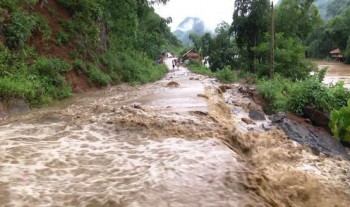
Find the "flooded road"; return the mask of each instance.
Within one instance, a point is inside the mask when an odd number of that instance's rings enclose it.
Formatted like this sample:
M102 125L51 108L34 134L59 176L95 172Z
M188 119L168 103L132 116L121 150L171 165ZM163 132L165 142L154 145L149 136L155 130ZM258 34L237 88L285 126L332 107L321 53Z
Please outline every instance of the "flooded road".
M222 135L220 126L208 117L200 115L208 113L208 104L206 99L197 95L206 93L203 81L190 81L188 71L181 67L181 71L171 71L165 79L154 84L139 87L135 89L127 86L121 86L104 91L81 96L67 102L64 107L38 110L2 123L0 127L0 144L1 148L0 159L0 206L136 206L216 206L234 206L255 205L260 202L258 198L254 199L244 188L244 175L247 167L236 159L237 155L219 140ZM179 83L178 87L167 86L170 79Z
M217 87L218 83L208 78L190 73L185 67L178 70L170 71L163 80L148 85L133 87L122 85L99 91L76 96L63 102L57 107L35 110L23 116L17 117L1 122L0 131L0 206L39 206L136 207L251 207L259 206L324 207L336 206L347 207L350 201L350 162L345 160L313 155L312 151L289 140L281 130L264 131L259 127L253 128L242 122L241 118L247 114L246 110L250 100L238 92L238 86L223 94ZM235 100L228 105L225 99ZM233 112L239 111L239 115L235 116Z

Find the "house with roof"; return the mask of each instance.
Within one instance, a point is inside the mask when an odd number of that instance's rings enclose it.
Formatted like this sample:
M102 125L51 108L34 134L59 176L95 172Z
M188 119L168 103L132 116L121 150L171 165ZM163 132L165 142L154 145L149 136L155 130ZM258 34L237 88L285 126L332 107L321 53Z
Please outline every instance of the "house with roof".
M198 53L193 49L192 49L188 51L183 55L183 58L182 56L183 61L189 60L193 61L197 63L201 63L201 58L199 53Z
M339 48L337 48L331 51L330 52L331 57L339 62L343 62L344 60L344 56Z

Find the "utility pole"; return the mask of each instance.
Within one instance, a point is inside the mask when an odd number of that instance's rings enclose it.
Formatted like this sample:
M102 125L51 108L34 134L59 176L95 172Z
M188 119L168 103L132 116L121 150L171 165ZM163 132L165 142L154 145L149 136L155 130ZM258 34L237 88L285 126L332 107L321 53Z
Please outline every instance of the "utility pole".
M274 75L274 55L275 39L275 30L274 13L274 5L272 0L271 7L271 37L270 59L270 78L272 79Z

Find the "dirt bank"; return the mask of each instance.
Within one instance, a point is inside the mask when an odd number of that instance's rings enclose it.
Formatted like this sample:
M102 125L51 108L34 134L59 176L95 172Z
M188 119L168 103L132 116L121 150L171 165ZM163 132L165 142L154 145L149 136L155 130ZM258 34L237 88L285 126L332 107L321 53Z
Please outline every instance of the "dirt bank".
M249 104L253 101L238 91L239 85L231 85L232 89L227 91L225 95L226 100L231 100L231 104L228 105L233 112L240 112L233 116L232 132L226 137L226 141L238 151L242 153L244 157L254 170L258 172L253 174L254 179L256 179L256 175L260 175L265 182L257 181L254 189L263 197L275 200L278 206L343 206L347 206L350 202L350 162L344 159L335 157L329 157L321 153L320 155L314 155L310 148L301 145L289 139L282 130L272 127L268 130L264 129L263 125L269 125L269 119L265 122L259 121L253 126L248 125L242 121L242 117L248 117L249 113Z

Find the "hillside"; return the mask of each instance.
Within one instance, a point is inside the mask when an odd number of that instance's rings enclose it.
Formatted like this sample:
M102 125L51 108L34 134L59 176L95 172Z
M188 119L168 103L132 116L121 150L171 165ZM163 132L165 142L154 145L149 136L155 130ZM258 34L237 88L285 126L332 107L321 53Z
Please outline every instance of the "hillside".
M340 14L344 9L350 6L350 0L315 0L314 2L318 8L322 19L326 20ZM283 0L279 0L277 3L277 6L281 1Z
M204 23L200 18L194 17L186 17L178 26L174 32L173 33L184 45L188 45L192 43L192 42L189 38L189 34L193 33L199 36L202 36L206 31L206 29Z
M168 20L162 18L154 12L152 4L165 1L142 1L128 0L120 2L113 1L83 0L24 0L20 1L4 0L0 2L0 100L8 105L15 99L22 99L32 105L43 105L48 104L55 100L68 97L74 92L79 92L94 88L122 82L143 83L160 79L166 70L164 66L156 64L153 60L160 56L163 51L167 51L179 45L178 40L173 36L168 27Z

